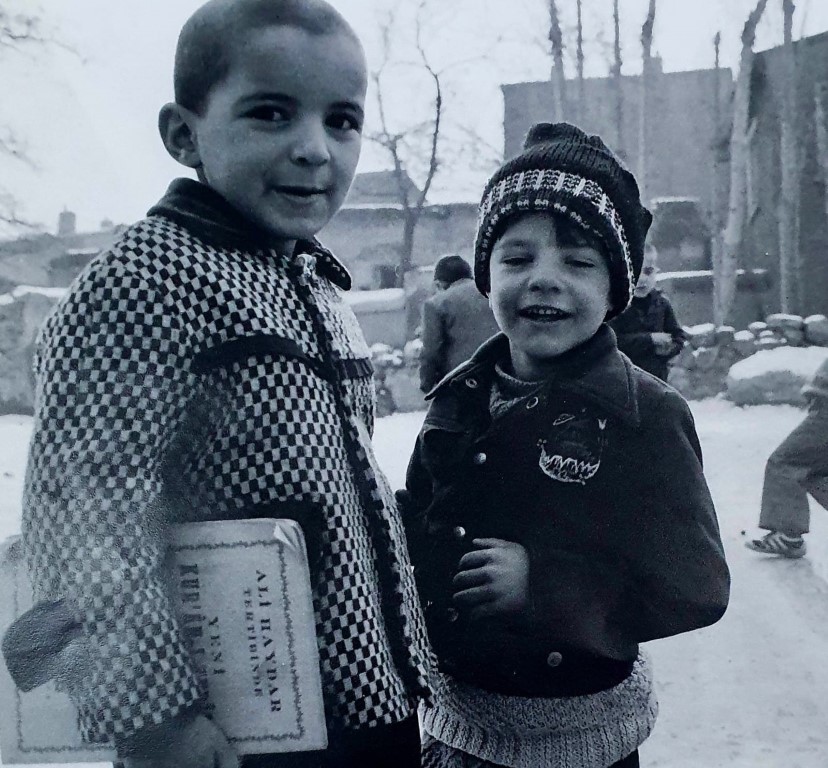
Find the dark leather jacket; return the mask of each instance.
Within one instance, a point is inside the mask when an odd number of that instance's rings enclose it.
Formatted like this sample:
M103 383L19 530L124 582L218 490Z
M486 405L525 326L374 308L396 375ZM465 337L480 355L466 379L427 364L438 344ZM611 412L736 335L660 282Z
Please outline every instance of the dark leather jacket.
M580 696L615 685L628 675L640 643L712 624L722 616L728 602L729 578L713 505L702 471L701 454L689 407L673 389L631 365L617 350L613 332L605 325L592 340L561 358L560 374L492 419L488 400L495 362L508 354L508 341L500 335L483 346L473 358L438 386L412 456L402 499L410 549L433 646L443 671L480 687L513 695ZM523 544L530 559L530 610L510 620L469 621L452 603L451 578L473 538L498 538Z

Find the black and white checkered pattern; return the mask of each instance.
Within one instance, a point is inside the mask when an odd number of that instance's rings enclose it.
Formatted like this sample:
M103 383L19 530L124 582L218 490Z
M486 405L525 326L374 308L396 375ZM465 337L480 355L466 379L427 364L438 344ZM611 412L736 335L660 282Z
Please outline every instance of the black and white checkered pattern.
M203 695L159 577L165 523L245 517L245 512L285 500L321 500L324 513L322 568L314 592L324 695L332 728L396 722L412 713L412 698L424 684L426 640L393 496L372 454L373 392L370 374L347 378L332 373L331 361L368 361L368 349L354 316L330 281L313 273L300 288L291 266L274 254L214 248L163 216L153 216L129 229L115 246L84 270L43 328L36 353L36 409L24 500L23 539L39 599L73 596L81 605L94 671L84 691L73 691L88 740L106 740L170 718ZM227 349L244 340L244 352L205 369L194 362L206 352ZM275 338L289 341L296 354L284 355L259 342Z

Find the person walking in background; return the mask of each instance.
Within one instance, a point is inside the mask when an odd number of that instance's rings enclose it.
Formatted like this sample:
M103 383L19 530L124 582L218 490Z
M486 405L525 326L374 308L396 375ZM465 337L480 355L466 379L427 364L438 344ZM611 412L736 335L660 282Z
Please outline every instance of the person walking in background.
M763 536L746 542L747 548L760 553L800 559L807 553L803 535L809 531L810 521L808 493L822 506L828 510L828 358L818 369L813 378L802 390L808 402L808 412L805 418L772 453L766 464L760 514L759 527L769 532Z
M679 323L669 299L655 286L658 272L656 251L652 246L646 245L641 275L636 285L633 299L629 308L610 322L617 338L618 347L635 365L665 381L667 381L669 360L679 353L686 339L686 335Z
M434 282L437 293L424 303L422 323L422 348L419 370L421 391L428 393L445 375L470 357L480 345L499 330L487 301L475 288L470 265L460 255L448 255L439 259L434 269Z

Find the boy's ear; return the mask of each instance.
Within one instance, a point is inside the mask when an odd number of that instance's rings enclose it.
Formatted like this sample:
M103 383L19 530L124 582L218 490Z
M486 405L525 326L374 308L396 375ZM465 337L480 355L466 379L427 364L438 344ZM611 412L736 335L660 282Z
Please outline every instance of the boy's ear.
M178 104L174 103L167 103L159 111L158 126L161 137L165 147L172 158L184 166L195 169L201 167L201 159L199 154L196 130L196 117L194 113Z

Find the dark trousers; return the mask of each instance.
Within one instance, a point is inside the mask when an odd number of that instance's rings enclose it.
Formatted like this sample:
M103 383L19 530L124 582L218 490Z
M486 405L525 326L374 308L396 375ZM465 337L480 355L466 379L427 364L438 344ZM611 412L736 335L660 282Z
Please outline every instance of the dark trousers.
M809 493L823 506L828 508L828 406L821 403L819 407L812 407L806 417L773 452L766 465L759 525L762 529L779 531L793 537L809 532L810 513L807 495Z
M412 717L395 725L381 725L354 731L330 734L328 748L322 751L276 755L249 755L242 759L241 768L420 768L420 739L417 718Z
M638 750L637 750L622 760L614 764L610 768L639 768L640 764Z

